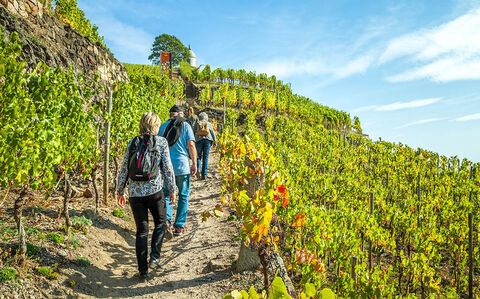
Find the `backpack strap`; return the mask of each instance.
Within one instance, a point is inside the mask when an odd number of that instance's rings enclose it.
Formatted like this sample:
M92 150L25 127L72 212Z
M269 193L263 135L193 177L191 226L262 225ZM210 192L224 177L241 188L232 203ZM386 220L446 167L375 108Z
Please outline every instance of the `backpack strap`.
M167 126L163 135L167 140L168 142L169 147L173 146L179 139L181 135L183 128L183 124L186 120L185 118L179 117L174 117Z

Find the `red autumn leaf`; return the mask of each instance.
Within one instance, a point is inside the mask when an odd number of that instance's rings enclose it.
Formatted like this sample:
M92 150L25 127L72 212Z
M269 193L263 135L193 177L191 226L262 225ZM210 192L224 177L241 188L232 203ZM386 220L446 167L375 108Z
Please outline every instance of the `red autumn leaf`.
M275 194L273 200L276 202L280 200L280 195L279 194Z
M284 185L280 185L279 187L278 185L278 192L282 194L285 194L286 190L285 186Z

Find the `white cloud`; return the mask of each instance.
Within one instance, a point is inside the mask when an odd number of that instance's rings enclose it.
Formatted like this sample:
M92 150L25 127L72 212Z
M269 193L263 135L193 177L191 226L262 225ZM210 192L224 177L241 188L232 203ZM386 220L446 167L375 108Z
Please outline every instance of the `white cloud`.
M366 55L364 56L360 56L349 62L343 67L331 70L334 76L334 77L339 79L348 77L352 75L360 73L364 73L372 63L374 59L374 55Z
M408 123L398 127L395 128L398 129L405 128L407 127L419 125L428 123L435 122L439 121L446 120L446 118L428 118L430 119L425 119Z
M409 109L422 107L430 105L438 102L442 99L438 98L426 98L428 99L423 99L410 101L406 102L396 102L391 104L383 105L372 105L360 107L351 112L354 113L365 111L394 111L404 109Z
M108 46L112 48L116 58L122 62L149 63L147 59L150 52L150 48L153 41L154 37L143 30L133 26L128 25L111 16L105 15L104 17L97 20L99 28L100 34L104 35ZM138 61L138 57L144 57L144 61Z
M380 63L385 63L395 59L405 57L420 66L387 78L390 81L394 82L409 81L424 78L442 82L471 79L480 79L480 29L480 9L476 9L445 24L426 30L421 30L394 39L390 41L386 50L380 58Z
M440 98L430 98L426 99L423 99L406 102L396 102L391 104L380 106L375 109L378 111L392 111L404 109L415 108L421 107L429 105L436 103L440 101Z
M392 76L387 77L387 80L391 82L402 82L425 78L428 78L434 81L441 82L445 82L459 80L480 79L480 57L469 58L457 57L448 57L439 59L422 67L417 68Z
M461 117L454 119L457 121L467 121L476 120L480 120L480 113L475 113L477 114L472 114Z
M372 63L374 59L374 55L365 55L354 58L350 61L339 63L334 63L325 61L324 58L311 58L304 60L295 59L295 60L290 59L278 58L265 63L254 63L246 69L255 69L259 73L268 73L266 74L285 78L297 75L325 75L330 76L335 79L342 79L357 74L365 72Z

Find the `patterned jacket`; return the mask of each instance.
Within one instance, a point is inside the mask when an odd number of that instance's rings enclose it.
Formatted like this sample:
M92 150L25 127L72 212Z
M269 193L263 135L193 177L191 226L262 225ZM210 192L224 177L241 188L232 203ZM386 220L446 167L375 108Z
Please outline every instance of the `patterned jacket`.
M130 147L132 140L130 140L125 153L118 177L117 192L118 195L124 195L126 184L128 179L129 197L143 197L151 195L161 191L166 183L169 190L176 190L174 170L171 161L167 140L160 136L155 135L156 141L156 146L158 147L160 154L160 164L161 174L155 179L147 181L134 181L128 178L128 162Z

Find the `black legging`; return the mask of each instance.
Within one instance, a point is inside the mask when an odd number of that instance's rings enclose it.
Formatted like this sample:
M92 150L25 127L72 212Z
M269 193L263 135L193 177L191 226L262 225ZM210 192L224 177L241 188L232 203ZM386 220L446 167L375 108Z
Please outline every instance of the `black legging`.
M166 208L164 196L162 191L145 197L134 197L130 198L130 202L136 225L136 253L138 265L138 269L140 273L144 274L148 272L148 264L147 260L148 250L148 209L151 213L154 221L154 230L152 236L150 259L155 260L159 259L166 226Z

